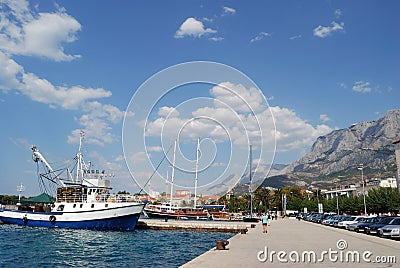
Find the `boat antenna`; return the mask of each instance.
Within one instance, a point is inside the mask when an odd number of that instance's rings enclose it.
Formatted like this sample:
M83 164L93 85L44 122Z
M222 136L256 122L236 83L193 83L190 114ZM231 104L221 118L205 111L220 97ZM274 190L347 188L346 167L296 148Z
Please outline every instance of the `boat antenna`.
M167 152L159 163L156 168L153 172L152 174L143 186L138 193L138 194L142 194L141 193L150 181L154 175L157 171L161 164L165 159L172 146L172 144L167 151Z
M199 157L199 150L200 138L197 139L196 157L195 175L195 179L194 194L194 208L198 207L197 206L197 193L198 175Z
M21 201L22 193L24 190L24 185L21 183L17 188L17 189L19 193L18 197L18 201L17 205L21 205Z

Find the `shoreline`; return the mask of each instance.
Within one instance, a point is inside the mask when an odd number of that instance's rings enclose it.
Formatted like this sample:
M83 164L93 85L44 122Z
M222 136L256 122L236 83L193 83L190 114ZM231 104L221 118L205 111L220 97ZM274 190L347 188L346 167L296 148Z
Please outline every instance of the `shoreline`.
M176 230L199 231L215 232L236 233L247 233L249 229L255 228L257 224L253 223L248 223L240 221L237 222L233 221L200 221L178 220L172 220L170 219L167 221L160 219L146 219L140 218L136 226L136 229L159 230Z

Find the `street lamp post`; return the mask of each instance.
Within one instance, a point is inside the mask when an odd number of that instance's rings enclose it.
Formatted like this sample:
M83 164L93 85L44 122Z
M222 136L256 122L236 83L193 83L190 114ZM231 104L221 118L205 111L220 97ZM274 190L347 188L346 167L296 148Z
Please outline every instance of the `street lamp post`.
M336 201L337 211L337 215L339 215L339 209L338 194L338 186L336 182Z
M362 187L363 195L363 199L364 211L364 215L367 215L366 203L365 190L365 183L363 173L363 168L364 168L362 164L358 169L361 170Z
M339 208L338 193L338 183L343 181L341 180L346 177L344 176L338 176L338 180L336 182L336 199L337 213L339 216Z

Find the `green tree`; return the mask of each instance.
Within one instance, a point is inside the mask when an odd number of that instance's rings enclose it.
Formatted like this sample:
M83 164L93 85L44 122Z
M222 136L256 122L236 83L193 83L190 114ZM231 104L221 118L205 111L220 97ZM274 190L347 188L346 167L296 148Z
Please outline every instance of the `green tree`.
M398 212L400 208L400 194L396 188L384 187L380 187L378 188L372 189L368 191L368 195L366 198L367 212L378 213Z
M271 205L273 201L273 196L271 195L271 191L268 189L263 187L259 187L255 192L254 195L255 199L254 197L256 208L256 210L259 212L266 212L271 209Z
M344 213L353 215L360 214L361 211L363 211L363 205L362 196L354 196L346 197L348 196L344 197L340 197L339 201L339 205L340 211L342 211Z

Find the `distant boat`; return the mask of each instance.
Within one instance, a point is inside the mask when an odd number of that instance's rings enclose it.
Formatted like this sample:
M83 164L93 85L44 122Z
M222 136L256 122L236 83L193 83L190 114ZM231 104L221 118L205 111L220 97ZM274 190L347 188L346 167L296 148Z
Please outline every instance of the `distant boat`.
M211 219L211 215L206 211L201 208L186 207L178 206L170 206L170 203L156 204L152 204L148 203L144 210L144 214L151 218L160 218L179 219L202 220L206 220Z
M144 215L150 218L163 218L182 219L201 220L205 220L210 219L210 214L206 211L201 208L196 206L197 174L198 163L199 139L197 141L197 154L196 167L195 190L195 199L193 207L185 207L176 205L172 205L173 193L174 176L175 172L176 150L177 143L175 140L174 145L173 160L172 171L171 186L170 201L169 203L165 202L161 204L154 204L148 203L144 209Z
M36 147L32 145L33 157L34 162L38 163L43 163L48 172L40 174L41 180L47 180L57 186L56 201L40 209L30 209L16 210L4 209L0 210L0 219L3 223L10 224L15 224L33 227L44 227L80 229L113 230L134 230L139 217L143 210L144 204L135 200L132 196L110 194L110 181L105 171L91 169L91 163L86 164L83 159L81 150L84 133L82 132L80 138L79 150L74 159L75 164L72 169L66 168L62 171L53 169ZM59 177L65 170L66 178Z

